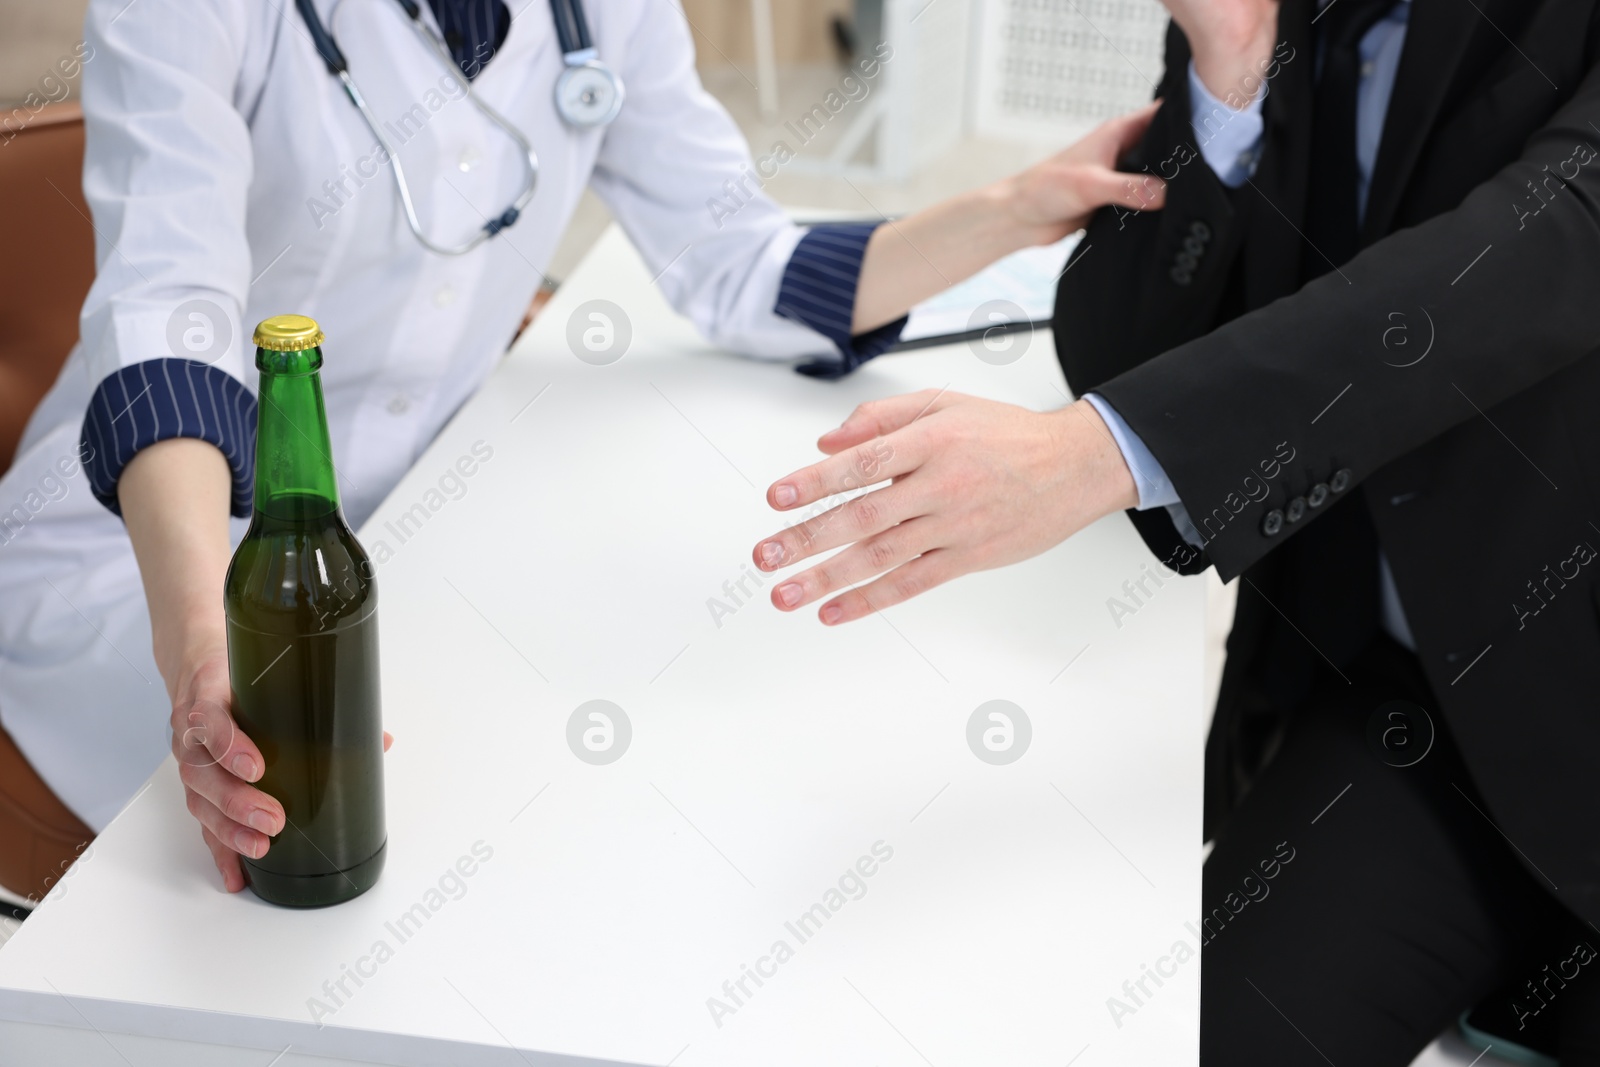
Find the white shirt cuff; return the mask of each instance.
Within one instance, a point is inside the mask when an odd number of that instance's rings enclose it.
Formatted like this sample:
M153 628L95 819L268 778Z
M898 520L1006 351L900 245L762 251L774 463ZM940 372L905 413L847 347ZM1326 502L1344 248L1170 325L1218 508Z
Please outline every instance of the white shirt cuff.
M1231 188L1239 187L1254 174L1259 159L1264 127L1262 113L1267 86L1264 80L1255 98L1242 109L1236 109L1212 95L1197 75L1192 59L1188 68L1192 126L1203 158L1223 184Z

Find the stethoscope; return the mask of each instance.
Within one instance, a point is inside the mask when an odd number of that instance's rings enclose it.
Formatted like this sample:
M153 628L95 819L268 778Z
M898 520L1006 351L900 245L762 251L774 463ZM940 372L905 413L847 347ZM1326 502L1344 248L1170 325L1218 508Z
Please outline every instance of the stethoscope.
M296 0L296 5L307 26L314 46L331 74L337 79L388 157L407 223L418 241L433 252L444 255L463 255L516 222L534 194L538 175L538 159L533 147L519 129L477 96L468 80L464 84L465 96L479 112L503 130L521 149L527 175L523 189L507 209L486 222L467 243L452 247L436 244L424 234L395 146L374 117L349 72L347 62L330 31L324 26L311 0ZM600 59L590 37L581 0L549 0L565 66L555 85L555 107L565 123L582 130L610 124L620 112L625 94L621 78ZM461 73L445 43L422 18L418 0L397 0L421 40L453 73Z

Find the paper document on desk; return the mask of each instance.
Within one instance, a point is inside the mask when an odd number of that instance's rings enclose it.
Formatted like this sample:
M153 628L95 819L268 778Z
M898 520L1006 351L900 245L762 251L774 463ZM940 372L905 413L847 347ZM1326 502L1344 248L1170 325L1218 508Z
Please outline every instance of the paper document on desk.
M1077 232L1053 244L1028 248L1007 256L977 274L913 308L901 336L900 348L924 347L933 342L957 339L1005 323L1047 324L1052 316L1057 284L1071 252L1082 235Z

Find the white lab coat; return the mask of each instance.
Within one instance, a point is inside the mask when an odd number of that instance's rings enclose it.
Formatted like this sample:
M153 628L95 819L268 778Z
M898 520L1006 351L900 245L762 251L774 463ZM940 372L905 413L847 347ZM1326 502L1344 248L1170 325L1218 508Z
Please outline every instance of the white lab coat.
M719 222L707 207L750 160L740 131L697 81L685 16L670 0L610 0L586 5L595 46L626 84L626 102L612 126L581 132L564 125L552 101L562 60L546 0L510 0L514 18L503 46L472 87L528 136L540 158L537 191L518 224L464 257L428 253L407 230L390 174L374 154L375 140L318 56L292 3L227 0L94 0L88 11L82 95L88 135L84 182L97 233L98 275L81 314L81 341L27 428L15 465L0 481L0 720L69 808L98 831L121 808L168 751L170 703L152 658L145 600L122 522L92 498L75 452L93 388L118 367L170 355L168 320L184 300L208 299L225 313L232 344L213 363L256 390L250 335L257 320L286 311L314 316L327 335L323 383L345 511L354 526L368 516L501 356L586 183L595 189L630 236L671 302L715 344L751 354L783 358L829 350L822 336L772 313L783 269L802 233L760 196ZM517 146L460 96L460 79L419 41L394 0L317 0L376 116L406 132L400 155L427 232L439 243L457 244L513 200L522 178Z

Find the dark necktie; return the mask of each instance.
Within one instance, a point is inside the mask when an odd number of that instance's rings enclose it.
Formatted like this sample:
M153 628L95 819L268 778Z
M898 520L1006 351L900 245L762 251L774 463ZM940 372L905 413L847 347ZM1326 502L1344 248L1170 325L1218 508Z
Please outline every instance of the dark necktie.
M1359 249L1358 185L1359 173L1356 151L1358 90L1361 78L1360 40L1394 6L1395 0L1333 0L1318 16L1313 26L1321 49L1321 65L1313 99L1312 134L1305 233L1308 243L1302 254L1302 281L1308 281L1351 259Z
M1302 281L1309 281L1348 261L1359 249L1356 131L1357 92L1361 78L1359 40L1394 4L1394 0L1332 0L1313 26L1322 47L1320 72L1313 97L1311 160L1305 226L1307 241L1301 256ZM1297 592L1287 610L1304 640L1335 665L1347 665L1378 634L1380 622L1378 540L1361 488L1331 506L1321 519L1281 549L1290 573L1284 584Z
M475 79L503 42L509 30L511 16L503 0L429 0L443 37L457 64L469 80Z

